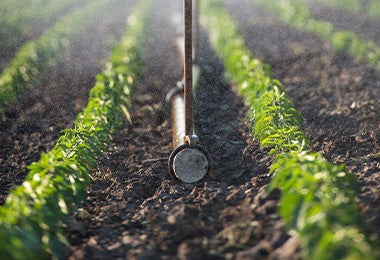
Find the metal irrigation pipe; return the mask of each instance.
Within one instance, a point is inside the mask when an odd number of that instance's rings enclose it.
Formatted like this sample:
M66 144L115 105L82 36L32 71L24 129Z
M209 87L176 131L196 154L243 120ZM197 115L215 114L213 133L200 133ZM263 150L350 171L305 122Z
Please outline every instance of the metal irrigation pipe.
M184 43L183 47L184 59L184 79L178 83L176 88L172 89L167 96L167 101L171 103L171 113L173 136L173 145L174 149L169 158L168 164L170 175L186 183L192 183L201 180L207 173L211 166L211 158L207 151L199 144L199 137L194 133L193 86L193 14L192 0L183 0L184 24Z
M183 6L184 14L184 88L185 110L185 132L186 136L191 137L194 133L194 128L193 105L193 96L192 81L193 83L192 75L193 71L192 67L193 63L192 48L193 50L192 35L192 0L184 0L184 8Z
M183 95L183 82L181 81L182 82L178 82L177 87L173 90L177 91L172 95L171 100L171 115L172 129L172 133L173 147L175 148L185 143L185 139L186 133L185 126L184 121L185 123L185 105Z
M199 62L199 42L200 32L199 17L200 19L199 12L199 0L194 0L193 11L193 47L194 45L193 50L194 51L193 58L195 63L198 64Z

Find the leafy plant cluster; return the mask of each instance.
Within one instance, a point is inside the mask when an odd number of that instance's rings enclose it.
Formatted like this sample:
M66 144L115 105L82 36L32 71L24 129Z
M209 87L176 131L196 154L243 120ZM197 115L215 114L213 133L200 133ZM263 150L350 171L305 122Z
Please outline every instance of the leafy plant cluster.
M128 29L121 42L115 49L106 69L98 75L96 84L89 94L89 102L85 109L78 115L73 128L65 130L52 151L41 156L41 160L29 166L30 171L26 179L21 186L11 191L5 205L0 208L0 259L34 259L55 258L62 259L64 255L64 249L68 244L63 234L62 226L69 224L71 214L86 199L86 189L90 184L90 172L96 165L97 159L107 147L110 141L112 132L123 124L126 116L130 120L127 110L129 106L131 91L137 78L142 64L140 57L144 47L149 17L149 9L150 5L148 1L141 1L129 18Z
M0 21L1 26L0 29L0 36L2 47L14 45L18 41L24 39L25 36L36 28L52 22L59 18L63 14L70 11L73 7L77 7L81 4L85 4L88 0L79 0L81 1L67 0L56 1L40 0L29 1L21 0L14 1L4 0L0 2L0 14L1 12Z
M230 78L239 86L239 93L245 97L248 105L251 107L252 130L256 138L260 140L262 146L272 147L271 154L292 151L302 151L308 141L301 131L303 120L302 116L293 107L289 99L285 95L281 82L270 77L270 70L268 65L264 64L259 60L253 57L249 50L246 49L243 38L239 34L237 29L232 19L226 19L226 13L220 6L211 12L211 14L207 13L207 25L211 42L224 61L225 66ZM218 2L212 0L209 6L217 6ZM212 8L206 5L204 9Z
M367 6L365 12L371 17L375 19L380 19L380 2L375 0L372 0Z
M57 23L37 39L29 41L20 48L13 59L8 66L6 66L0 76L0 113L14 101L23 89L30 85L39 81L43 71L50 67L53 67L57 60L63 57L64 53L68 50L72 42L86 27L90 25L93 18L101 14L111 6L122 0L101 0L99 1L92 1L88 4L72 13L69 14L60 19Z
M273 13L280 19L292 26L315 34L330 43L336 51L346 51L351 55L359 60L364 62L371 66L377 70L380 70L380 47L372 41L367 41L363 40L355 33L351 31L342 31L338 29L332 24L328 22L319 20L313 18L308 8L298 0L251 0L255 3L263 6Z
M375 238L366 235L368 231L366 221L361 217L356 201L358 183L354 175L344 171L344 166L335 166L324 159L320 154L307 151L308 140L301 131L302 118L285 96L280 81L270 78L270 70L269 66L256 59L250 51L245 48L244 41L230 15L217 0L201 1L202 21L208 32L211 44L224 62L229 78L237 84L238 90L252 110L250 117L253 122L253 134L263 145L272 147L271 153L276 155L275 162L271 168L273 177L269 190L277 188L282 189L282 195L279 212L283 217L289 228L297 233L300 238L304 254L306 259L356 259L360 257L364 259L376 259L373 245Z
M325 3L329 5L333 5L342 8L351 12L352 13L364 14L374 19L380 19L380 2L375 0L371 1L367 1L353 0L318 0Z
M294 152L278 155L275 163L270 169L274 177L270 185L269 190L280 188L282 193L279 212L283 217L289 228L298 232L307 259L378 259L379 254L375 250L375 243L376 237L369 237L370 227L360 214L355 195L360 192L357 180L353 174L345 172L343 165L337 166L325 161L319 153L312 153L306 151L298 153Z

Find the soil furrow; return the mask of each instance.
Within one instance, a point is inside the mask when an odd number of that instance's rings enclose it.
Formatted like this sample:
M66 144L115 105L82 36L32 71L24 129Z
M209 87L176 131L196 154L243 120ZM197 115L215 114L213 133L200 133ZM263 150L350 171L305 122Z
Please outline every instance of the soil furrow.
M80 259L95 258L102 259L125 256L127 249L141 244L141 238L134 241L123 233L128 231L132 232L146 225L138 219L139 207L145 200L153 195L162 181L168 178L166 163L171 146L171 133L167 115L163 109L163 101L167 92L173 87L180 78L182 73L179 56L175 44L172 40L176 34L169 17L158 26L154 15L154 23L155 37L151 40L149 48L145 51L144 62L147 64L133 94L132 107L130 112L133 122L115 135L114 140L106 157L100 162L99 173L93 182L88 198L89 204L82 209L83 214L77 216L77 225L68 228L68 235L73 245L71 259ZM169 10L173 10L173 3L165 6ZM127 242L129 246L124 245Z
M358 14L354 14L342 9L340 9L337 7L332 7L313 1L314 2L309 2L308 7L309 7L314 18L332 23L340 30L352 31L356 33L365 40L369 40L375 42L379 47L380 43L380 23L377 19L372 19L364 15Z
M196 93L196 127L202 143L209 151L213 157L215 166L213 173L197 184L185 184L169 178L167 170L167 158L171 150L171 132L169 118L162 103L165 95L182 76L182 62L174 41L177 26L173 25L171 18L161 14L166 13L182 12L180 4L167 0L156 5L154 17L155 32L151 45L144 58L146 65L141 79L134 94L132 112L133 124L126 127L115 136L110 152L102 161L98 170L98 174L89 193L89 204L80 210L72 226L68 228L68 234L73 245L71 259L105 258L170 259L176 257L183 259L214 259L238 256L263 258L278 256L297 256L299 252L297 239L288 237L283 223L276 213L279 193L275 192L266 198L264 188L268 180L268 168L272 160L248 134L248 126L245 115L246 109L241 100L223 78L223 67L211 50L203 32L201 36L200 66L202 71Z
M22 183L27 172L26 166L39 159L41 152L45 152L51 149L60 135L60 130L71 127L77 113L87 104L88 92L94 84L96 75L103 68L113 46L119 39L125 27L125 15L130 9L130 5L135 1L127 1L121 6L115 7L101 17L94 19L93 24L77 39L68 53L54 68L46 72L42 78L41 82L30 87L24 91L17 102L5 113L1 115L0 136L0 184L1 188L0 204L3 204L9 191L13 187Z
M380 227L380 197L378 191L380 187L380 165L377 157L380 150L380 119L379 115L380 79L379 73L342 53L334 53L329 46L314 36L286 26L269 13L245 0L226 1L233 17L239 22L248 47L256 55L262 60L272 66L272 76L283 82L289 96L306 120L304 131L311 140L311 149L322 152L327 159L335 163L345 163L348 169L357 175L361 185L361 195L360 202L361 210L376 227Z
M182 1L163 0L156 2L152 17L153 33L143 58L146 65L133 93L131 113L132 122L116 133L108 151L93 171L93 179L86 204L78 210L65 230L72 246L66 254L69 259L299 259L302 253L297 238L287 233L284 223L277 214L278 202L281 195L278 189L266 195L266 187L270 180L268 173L273 160L250 134L246 116L247 110L233 85L225 81L223 65L209 45L206 33L201 30L200 39L199 64L201 71L198 85L195 91L195 127L203 145L213 157L214 168L205 179L195 184L185 184L169 178L167 164L172 147L169 107L163 103L167 92L183 77L183 63L175 41L180 25L175 22L175 14L182 15ZM334 53L328 44L315 36L287 26L263 9L253 5L250 0L226 0L227 7L240 26L248 48L260 59L272 66L272 76L283 82L289 96L305 119L304 131L311 140L310 148L323 154L330 162L347 164L347 169L355 173L361 183L361 196L359 200L362 212L380 233L380 102L380 73L342 53ZM10 188L20 184L27 173L26 166L39 159L41 153L52 148L62 129L72 126L73 119L86 103L89 89L94 85L96 74L103 68L112 48L118 41L125 28L125 20L135 0L128 0L107 14L94 20L92 26L77 40L69 54L44 76L40 84L28 88L15 105L0 118L0 204L4 203ZM368 21L353 14L336 14L328 10L320 13L335 24L342 24L352 17L352 28L364 28ZM367 37L376 37L377 30L368 28Z
M4 69L8 62L10 62L19 48L26 42L30 40L35 39L38 37L58 20L65 15L68 14L78 7L78 4L72 3L71 5L66 7L50 17L45 21L41 21L38 17L35 23L30 23L26 25L28 27L22 32L16 32L22 34L18 35L12 35L12 40L10 43L8 38L7 40L7 44L0 44L0 73ZM81 5L86 4L85 2ZM12 30L12 28L9 29Z

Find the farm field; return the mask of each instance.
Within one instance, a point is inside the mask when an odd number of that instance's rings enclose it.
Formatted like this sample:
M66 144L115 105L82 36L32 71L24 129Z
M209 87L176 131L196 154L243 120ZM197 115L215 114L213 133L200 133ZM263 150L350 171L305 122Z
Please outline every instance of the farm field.
M180 20L174 18L182 13L182 1L163 0L159 1L147 1L152 11L143 33L145 42L136 44L142 48L142 64L139 80L127 83L133 85L127 116L121 127L113 132L110 143L96 166L90 166L91 182L84 199L62 225L70 246L59 253L47 249L48 254L65 259L246 259L315 259L319 256L342 257L348 252L354 257L373 260L378 256L380 232L380 72L377 67L378 61L355 58L347 51L336 51L330 42L291 24L274 13L262 1L244 0L209 1L225 10L237 27L247 49L262 62L270 65L270 77L280 80L287 97L304 118L301 130L310 143L304 149L319 153L334 165L346 164L345 170L358 180L358 188L352 180L352 187L342 184L342 190L335 192L345 196L337 209L347 212L360 213L357 221L349 218L335 219L331 223L347 222L350 230L343 230L341 236L350 244L350 231L358 233L357 248L343 252L318 244L312 252L300 231L290 225L279 210L284 193L277 189L266 191L273 178L270 172L273 164L279 161L270 146L260 145L264 142L253 133L255 116L249 104L251 100L233 78L231 69L217 47L214 28L206 20L213 17L207 3L201 6L201 30L199 40L199 64L201 71L198 85L195 90L195 120L197 132L213 159L214 169L205 179L195 184L185 184L168 177L167 160L172 148L170 117L167 105L163 102L167 93L182 78L183 64L175 40L179 34ZM4 208L11 189L21 185L28 172L27 166L40 160L42 152L49 152L57 143L63 129L72 128L78 121L77 114L86 107L90 90L102 78L96 74L108 75L106 64L129 25L126 21L140 1L116 0L100 15L96 16L59 60L42 72L40 79L28 85L0 116L0 205ZM301 1L315 18L330 22L340 31L352 30L364 41L371 41L380 46L378 31L380 20L363 12L357 13L337 7L330 7L324 1ZM0 68L5 68L9 62L9 57L1 60ZM0 244L0 255L7 255L5 246ZM351 209L352 200L359 207ZM287 151L279 149L278 153L292 153ZM138 33L138 28L130 34Z

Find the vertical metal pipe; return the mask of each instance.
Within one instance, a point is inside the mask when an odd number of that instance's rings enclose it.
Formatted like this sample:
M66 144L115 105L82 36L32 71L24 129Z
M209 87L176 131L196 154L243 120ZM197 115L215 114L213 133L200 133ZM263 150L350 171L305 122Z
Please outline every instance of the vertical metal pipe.
M185 36L184 45L184 50L185 54L184 61L184 89L185 111L185 134L188 136L192 136L194 132L193 104L192 74L192 43L192 0L184 0L184 38Z
M179 147L180 145L184 144L185 132L185 107L184 100L182 96L183 95L174 95L171 102L172 103L171 107L172 111L171 113L172 121L172 132L173 148Z
M198 144L198 137L194 133L193 98L193 23L193 11L192 0L183 0L184 24L184 42L183 46L184 54L184 78L183 82L179 83L173 93L169 93L169 99L172 104L172 118L173 140L173 147L175 148L169 157L168 165L170 175L186 183L193 183L202 179L207 173L211 166L209 158L211 158L207 151ZM195 35L198 31L194 31ZM182 94L182 86L184 94Z
M200 63L199 62L199 52L198 54L199 46L199 4L199 0L194 0L193 9L193 51L194 52L193 57L196 64Z

